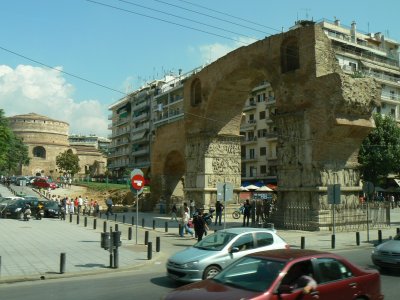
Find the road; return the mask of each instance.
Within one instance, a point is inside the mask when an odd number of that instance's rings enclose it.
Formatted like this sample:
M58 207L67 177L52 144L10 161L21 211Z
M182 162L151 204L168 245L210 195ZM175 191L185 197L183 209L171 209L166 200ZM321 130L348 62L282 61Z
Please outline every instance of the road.
M134 271L118 272L111 274L71 278L30 282L25 282L0 285L0 291L1 299L14 300L19 300L23 299L36 300L48 299L69 300L83 299L88 300L149 299L159 299L166 293L180 285L169 280L165 275L165 266L159 263L146 266ZM398 300L398 285L400 273L390 273L382 275L382 288L386 300ZM336 252L358 265L371 267L370 254L370 250L363 249Z

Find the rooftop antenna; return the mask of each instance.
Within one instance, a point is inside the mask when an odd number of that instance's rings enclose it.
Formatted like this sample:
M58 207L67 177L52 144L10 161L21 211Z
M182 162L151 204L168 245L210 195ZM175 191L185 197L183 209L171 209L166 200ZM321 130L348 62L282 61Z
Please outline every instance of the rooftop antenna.
M309 17L308 12L312 9L306 8L301 9L304 10L306 13L305 17L306 15L306 19L307 21Z

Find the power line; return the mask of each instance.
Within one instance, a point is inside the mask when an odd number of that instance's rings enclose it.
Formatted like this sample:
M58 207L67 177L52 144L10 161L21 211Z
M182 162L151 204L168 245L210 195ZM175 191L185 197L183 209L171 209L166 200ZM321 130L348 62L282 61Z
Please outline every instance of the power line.
M183 10L184 10L198 14L212 18L217 20L231 24L249 29L255 31L265 34L272 35L272 33L260 30L247 26L237 23L227 20L223 19L213 16L203 13L193 10L189 9L176 5L164 1L158 0L152 0L167 5L179 8Z
M192 19L180 16L170 13L165 12L157 9L152 8L128 1L124 0L116 0L118 1L132 5L136 6L153 11L157 12L177 18L185 20L202 25L210 27L216 29L220 30L237 35L249 38L254 40L257 41L258 39L251 37L247 35L228 30L221 27L216 26L197 21L196 21Z
M102 84L93 81L74 74L64 71L48 65L37 60L33 59L21 54L16 52L0 46L0 50L1 48L2 50L23 58L45 67L65 74L70 76L81 80L95 85L124 95L128 95L127 94L119 90L114 89Z
M140 13L129 10L114 6L99 2L92 0L84 0L86 1L95 4L118 10L137 15L144 17L153 19L167 23L185 28L204 33L215 36L234 41L236 42L247 46L250 43L246 43L237 39L228 37L223 35L214 33L204 30L185 25L167 20L155 17Z
M215 10L198 4L193 3L189 1L181 0L176 0L182 2L195 6L208 10L214 12L231 17L236 19L250 23L256 25L269 29L279 32L281 32L281 30L277 29L249 20L236 16L234 16L230 14ZM237 24L237 25L242 26L244 25ZM156 1L158 0L153 0Z

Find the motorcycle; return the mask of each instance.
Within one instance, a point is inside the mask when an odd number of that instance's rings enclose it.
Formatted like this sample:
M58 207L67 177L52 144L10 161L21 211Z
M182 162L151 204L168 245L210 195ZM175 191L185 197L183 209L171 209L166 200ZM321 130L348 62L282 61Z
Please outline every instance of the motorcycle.
M25 221L29 221L31 217L31 210L29 205L26 207L25 208L23 215L23 220Z
M38 208L36 214L36 220L41 220L44 216L44 210L42 208Z

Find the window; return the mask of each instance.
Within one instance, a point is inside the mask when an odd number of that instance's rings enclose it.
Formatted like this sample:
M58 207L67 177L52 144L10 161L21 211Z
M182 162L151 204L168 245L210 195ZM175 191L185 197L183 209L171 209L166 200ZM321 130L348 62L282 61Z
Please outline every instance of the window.
M353 276L352 272L344 265L342 263L335 259L331 258L320 258L322 259L317 259L317 265L319 269L320 277L320 283L335 281L348 278Z
M256 177L257 175L257 168L255 167L250 167L250 177Z
M265 137L266 137L267 133L267 130L265 129L261 129L257 131L258 138Z
M284 41L283 42L281 46L281 69L282 73L284 73L298 69L299 69L300 65L299 56L299 50L297 38L293 37L290 37Z
M232 247L236 247L239 248L239 251L243 251L251 249L255 248L254 247L253 237L252 234L245 234L237 239L233 244Z
M265 119L266 113L265 111L260 111L259 114L259 118L260 120Z
M200 79L196 78L192 83L191 90L191 104L192 106L196 106L200 104L202 100L201 91L201 83Z
M257 101L258 103L262 102L266 101L265 100L264 94L258 94L257 97Z
M34 157L43 158L45 159L46 157L46 151L44 147L41 146L37 146L33 148L33 155Z
M256 157L255 153L255 149L251 149L249 150L250 158L253 159Z
M266 154L266 147L260 147L260 156L265 156Z
M391 110L391 116L395 117L395 110L393 107Z
M352 71L356 71L357 69L357 64L352 62L349 62L349 65Z
M266 165L261 165L260 168L260 173L262 174L266 174L267 173L267 169Z
M249 122L252 123L255 119L254 118L254 114L250 114L249 117Z
M257 247L262 247L272 245L274 240L272 234L264 232L259 232L257 233L256 234L256 241Z
M290 268L285 276L282 280L282 285L287 285L294 286L295 289L302 288L306 285L306 282L300 282L299 280L301 276L306 275L315 278L313 270L311 261L310 260L306 260L295 264Z

